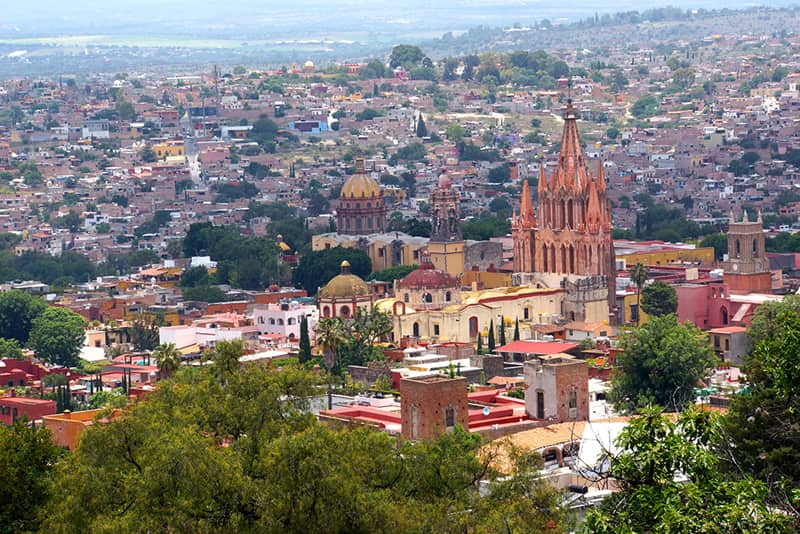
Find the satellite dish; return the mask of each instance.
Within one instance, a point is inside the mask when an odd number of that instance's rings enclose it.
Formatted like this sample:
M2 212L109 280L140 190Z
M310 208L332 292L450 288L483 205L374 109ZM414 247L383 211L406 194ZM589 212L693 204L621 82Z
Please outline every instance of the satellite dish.
M483 408L482 412L484 416L489 416L490 414L490 408L487 406Z

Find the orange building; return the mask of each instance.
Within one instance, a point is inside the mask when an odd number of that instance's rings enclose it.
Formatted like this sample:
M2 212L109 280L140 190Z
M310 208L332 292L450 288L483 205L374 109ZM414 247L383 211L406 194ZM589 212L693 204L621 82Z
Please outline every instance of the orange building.
M106 414L106 410L102 409L95 409L75 412L71 412L68 410L61 414L49 415L42 417L44 425L51 433L51 437L54 443L58 446L67 448L71 450L75 449L81 435L86 428L96 423L107 423L121 416L123 411L115 410L103 417L100 416Z

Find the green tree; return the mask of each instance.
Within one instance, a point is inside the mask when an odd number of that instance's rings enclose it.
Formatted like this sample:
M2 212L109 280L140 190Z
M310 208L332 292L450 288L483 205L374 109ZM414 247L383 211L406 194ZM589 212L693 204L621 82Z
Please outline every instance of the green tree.
M369 274L369 279L390 282L402 279L409 274L418 268L418 265L414 264L410 265L400 265Z
M160 378L170 378L179 368L182 362L182 354L173 343L159 344L153 351L152 356L156 361L159 371Z
M699 246L703 247L713 247L714 249L716 259L721 260L728 251L728 244L727 235L723 233L717 233L713 234L706 235L701 241Z
M18 341L14 339L10 339L0 338L0 359L15 359L20 360L24 359L23 353Z
M240 358L244 355L245 343L241 340L231 340L229 341L221 341L216 344L213 350L205 354L206 358L212 361L212 370L217 377L225 383L241 368Z
M676 290L671 285L661 281L656 281L645 286L641 293L642 298L641 302L642 310L649 315L654 316L662 316L677 312L678 302Z
M792 295L787 301L765 304L757 309L748 332L755 343L752 352L746 359L747 390L732 399L727 417L724 421L725 439L719 446L720 455L724 460L728 471L734 476L749 475L767 483L776 503L784 501L786 496L800 490L800 451L796 429L800 426L800 387L797 380L800 357L800 317L797 310L800 299Z
M655 115L659 112L659 101L654 95L645 95L634 102L630 109L631 114L638 119L643 119L651 117Z
M186 301L196 301L210 303L226 302L227 298L225 292L217 286L207 285L200 285L198 286L184 289L182 292L183 299Z
M361 250L342 247L335 247L328 249L310 252L302 256L292 275L293 283L298 286L303 288L311 295L316 294L318 288L324 286L328 281L341 272L341 263L347 260L350 264L350 272L356 276L365 277L371 272L371 262L368 255Z
M116 111L118 114L120 120L128 122L133 120L136 115L135 110L133 104L123 99L119 99L116 103Z
M335 318L327 317L321 319L315 327L316 341L321 348L323 353L323 361L329 375L329 379L338 363L338 352L340 348L347 340L347 328L341 318Z
M307 317L304 315L301 320L300 324L299 353L300 363L307 363L312 357L312 352L309 334Z
M616 441L622 452L611 458L609 473L621 490L607 497L600 506L591 510L581 528L581 532L597 534L648 532L726 533L731 532L790 532L793 518L770 506L766 486L750 478L730 481L723 476L712 448L719 442L719 416L712 412L685 411L673 422L654 408L649 408L628 423Z
M193 287L205 285L208 285L210 281L209 274L207 268L202 266L194 266L196 267L191 267L184 271L181 277L181 287Z
M77 365L79 352L84 343L86 321L79 315L64 308L49 307L33 320L30 335L29 344L39 358L43 358L52 364L70 367Z
M513 336L513 340L516 341L520 340L519 321L518 317L517 319L516 317L515 324L514 332Z
M784 331L784 324L778 320L782 315L789 314L800 314L800 296L796 295L787 295L780 301L775 301L765 302L756 309L747 333L750 338L752 346L756 346L765 341L771 339L775 339L783 335Z
M637 286L637 313L636 324L639 325L641 310L641 295L645 283L650 276L646 267L640 263L636 263L630 270L630 275L631 281Z
M27 343L34 319L47 309L46 303L41 299L24 292L15 290L0 292L0 338L17 340L21 344Z
M140 313L134 319L129 331L131 342L135 351L150 351L156 348L159 343L159 327L164 326L166 323L162 314L146 314Z
M494 352L496 345L495 341L494 326L493 320L490 320L490 323L488 333L487 347L490 354Z
M688 90L694 83L695 79L695 71L690 68L681 68L673 72L673 83L679 90L684 91Z
M417 121L416 134L417 137L422 138L426 137L428 135L428 131L422 114L421 113Z
M17 419L11 426L0 425L0 503L0 534L36 531L39 525L39 518L44 515L46 500L52 480L54 468L62 453L52 442L49 430L41 428L33 430L28 423L22 419Z
M395 68L399 66L409 69L421 63L425 55L419 47L411 45L398 45L393 48L390 57L389 64L391 68Z
M499 453L495 444L485 449L480 437L458 427L440 438L399 445L391 436L368 429L335 429L319 423L307 410L307 398L315 393L319 384L317 375L291 364L274 371L261 366L238 366L239 348L221 344L214 352L225 351L227 362L188 368L130 407L125 416L85 430L76 450L57 467L42 529L62 532L131 531L190 532L483 532L541 530L566 533L573 526L559 494L538 476L542 460L535 454L508 455L508 469L500 472L492 468Z
M621 410L631 410L636 407L657 404L678 411L694 400L693 391L697 382L716 364L716 358L711 348L706 334L690 323L679 324L673 314L660 317L653 317L645 324L624 335L622 339L622 353L616 358L617 367L612 377L611 399Z

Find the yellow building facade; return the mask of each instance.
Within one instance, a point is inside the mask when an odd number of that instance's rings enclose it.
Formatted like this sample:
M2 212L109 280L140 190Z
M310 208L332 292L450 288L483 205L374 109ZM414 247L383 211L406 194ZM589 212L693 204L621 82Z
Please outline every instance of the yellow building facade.
M625 260L627 266L631 266L639 263L646 266L661 265L669 265L689 263L705 266L713 266L715 259L714 247L701 247L690 249L668 249L617 254L616 260Z
M312 237L312 251L319 251L340 246L346 248L357 248L363 250L370 258L373 271L380 271L395 266L420 264L422 254L428 243L428 238L417 237L397 232L374 234L363 236L351 236L332 233L316 235Z
M487 330L490 324L505 324L509 341L515 321L536 324L549 324L561 315L565 292L560 289L541 289L522 286L476 291L462 292L462 302L432 310L419 310L408 305L398 298L381 299L375 303L379 310L392 314L393 322L393 335L395 342L407 337L421 341L438 342L475 342L479 333Z
M168 140L163 142L157 143L152 146L152 149L159 160L164 160L170 158L180 157L181 158L185 156L185 146L183 140Z

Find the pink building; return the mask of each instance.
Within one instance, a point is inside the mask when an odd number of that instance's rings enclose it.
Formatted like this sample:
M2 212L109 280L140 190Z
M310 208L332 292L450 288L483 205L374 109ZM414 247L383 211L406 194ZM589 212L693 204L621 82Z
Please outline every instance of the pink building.
M56 402L49 400L14 396L12 391L12 395L7 397L0 398L0 423L11 425L17 419L24 417L32 421L38 420L47 415L51 415L56 413Z
M745 294L735 293L731 294L727 284L721 283L713 284L679 284L674 286L678 297L678 306L677 313L679 321L689 321L702 329L720 328L731 325L748 326L757 307L765 302L782 300L782 296L758 293L749 293Z

